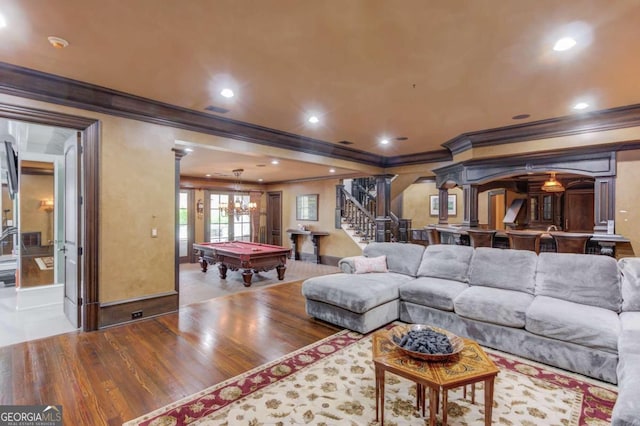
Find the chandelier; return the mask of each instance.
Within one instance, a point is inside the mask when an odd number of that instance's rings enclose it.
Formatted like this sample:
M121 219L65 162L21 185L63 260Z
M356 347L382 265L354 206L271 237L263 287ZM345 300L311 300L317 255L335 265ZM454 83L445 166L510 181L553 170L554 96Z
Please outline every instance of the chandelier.
M556 172L550 172L551 176L550 176L549 180L545 181L541 188L543 191L555 193L566 191L562 184L558 181L556 179Z
M221 203L220 208L223 216L236 216L247 215L256 210L257 206L256 202L243 202L243 194L240 193L240 177L244 170L242 169L233 169L233 173L236 179L234 193L230 196L232 200L231 205L227 203Z

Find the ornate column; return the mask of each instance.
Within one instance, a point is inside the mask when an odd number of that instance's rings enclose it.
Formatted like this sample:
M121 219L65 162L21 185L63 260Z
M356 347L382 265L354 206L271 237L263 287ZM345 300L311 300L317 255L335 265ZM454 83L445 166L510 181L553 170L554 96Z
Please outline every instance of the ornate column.
M448 188L439 188L438 211L438 224L448 224Z
M594 233L607 233L608 220L615 220L615 205L614 201L615 185L615 177L611 176L609 177L599 177L595 178L594 187L594 220L595 224L594 229Z
M375 242L387 242L391 241L390 195L391 191L390 190L391 180L394 175L388 174L383 175L375 175L376 183L376 214L375 223L376 221L375 238Z
M336 186L335 221L335 229L341 229L344 206L344 198L343 194L344 188L344 184L338 184Z
M478 189L476 185L464 184L463 187L463 202L464 210L463 220L462 225L472 227L477 227L479 223L478 216Z

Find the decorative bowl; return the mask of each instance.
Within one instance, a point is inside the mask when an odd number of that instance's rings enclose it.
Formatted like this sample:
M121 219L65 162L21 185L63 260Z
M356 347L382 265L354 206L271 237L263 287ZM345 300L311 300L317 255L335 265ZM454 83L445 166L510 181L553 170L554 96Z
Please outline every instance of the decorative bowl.
M400 351L412 357L425 361L441 362L446 361L458 355L464 349L464 342L462 338L446 330L436 327L428 325L411 324L409 325L399 325L389 330L388 337L392 344ZM401 346L395 341L394 337L400 339L410 332L416 330L414 331L425 330L431 330L443 334L448 338L453 350L451 353L425 353L411 350Z

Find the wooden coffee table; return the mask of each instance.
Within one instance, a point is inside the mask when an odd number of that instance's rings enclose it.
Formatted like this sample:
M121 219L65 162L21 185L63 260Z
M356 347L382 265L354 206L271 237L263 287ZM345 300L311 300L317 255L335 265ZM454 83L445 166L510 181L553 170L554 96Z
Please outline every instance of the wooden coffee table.
M447 395L449 389L484 381L485 426L491 425L493 401L494 380L499 370L478 344L474 340L464 339L465 346L461 353L445 362L427 362L408 356L398 349L389 339L387 330L382 330L375 333L372 337L372 348L376 379L376 421L384 425L384 408L385 372L390 372L415 382L417 386L417 409L421 408L424 416L426 390L429 390L429 405L430 425L435 426L440 392L442 390L443 398L442 424L447 425Z

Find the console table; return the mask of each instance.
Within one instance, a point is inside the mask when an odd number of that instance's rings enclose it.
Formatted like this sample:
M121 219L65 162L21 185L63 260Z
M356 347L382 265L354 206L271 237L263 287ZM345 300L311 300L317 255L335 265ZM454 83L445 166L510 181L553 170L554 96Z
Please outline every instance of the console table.
M299 250L300 246L299 237L302 236L311 236L311 240L313 244L314 250L315 261L317 264L321 264L320 253L320 237L329 235L329 232L313 231L306 231L295 229L288 229L286 232L290 234L290 237L292 245L292 251L294 254L294 260L301 260L301 254Z

